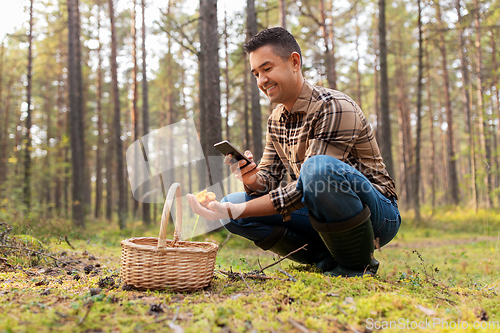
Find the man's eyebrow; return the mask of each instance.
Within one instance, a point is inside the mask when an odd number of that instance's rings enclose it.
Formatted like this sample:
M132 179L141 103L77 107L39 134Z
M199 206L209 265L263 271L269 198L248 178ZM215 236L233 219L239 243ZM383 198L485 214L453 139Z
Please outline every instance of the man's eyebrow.
M267 60L261 64L258 68L261 68L265 66L272 61L269 60ZM256 69L251 69L252 74L254 72L255 72Z

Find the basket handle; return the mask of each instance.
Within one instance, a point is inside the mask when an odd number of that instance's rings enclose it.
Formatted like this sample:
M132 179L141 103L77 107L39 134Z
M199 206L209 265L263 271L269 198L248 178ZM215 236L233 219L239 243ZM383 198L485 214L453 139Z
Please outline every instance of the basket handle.
M180 184L176 182L172 184L168 191L165 202L161 219L161 223L159 236L157 248L164 248L166 245L166 240L167 226L173 202L174 196L176 200L176 214L175 229L173 239L173 246L181 238L182 228L182 195L181 188Z

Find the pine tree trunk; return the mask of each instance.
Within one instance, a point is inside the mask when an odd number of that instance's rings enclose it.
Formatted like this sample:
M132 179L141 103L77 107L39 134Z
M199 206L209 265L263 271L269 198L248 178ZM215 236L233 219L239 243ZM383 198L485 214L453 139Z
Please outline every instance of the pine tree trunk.
M392 139L390 118L388 74L387 54L386 37L385 12L385 0L379 0L379 33L380 67L380 72L381 80L380 84L381 90L381 106L380 110L381 116L379 120L381 125L380 126L381 133L385 134L378 137L382 139L379 143L383 159L388 173L392 176L394 175L393 159L392 154Z
M361 56L360 58L359 46L360 30L358 25L356 25L356 78L356 86L357 98L356 102L361 109L363 109L362 104L362 91L361 76L360 67L359 69L360 62Z
M331 48L330 52L331 66L331 74L332 80L331 78L332 86L329 88L336 90L337 88L336 62L335 53L335 33L333 21L334 23L335 21L333 14L335 10L333 6L335 1L331 1L330 20L331 24L330 25L330 32Z
M4 175L6 172L6 163L5 165L6 158L5 154L6 150L5 146L6 144L6 135L4 129L0 128L0 187L0 196L2 196L2 187ZM1 43L0 56L0 101L3 101L3 81L4 61L4 57L5 47L3 39ZM2 105L0 105L0 119L2 119L3 113L8 114L8 110ZM7 120L6 118L4 125L5 129L7 126Z
M450 170L448 157L447 152L447 144L449 144L446 139L446 135L443 129L444 120L443 115L442 109L446 107L444 105L443 98L444 92L441 90L438 96L438 102L439 106L438 113L438 118L440 135L441 151L441 164L443 167L439 169L442 173L439 178L441 179L441 183L445 194L442 199L441 204L445 204L449 203L448 192L450 187L449 182L449 170ZM444 86L443 89L447 89Z
M406 74L405 70L407 66L404 62L404 51L402 47L402 38L399 29L398 31L399 46L398 49L399 54L396 58L397 95L397 105L400 123L399 130L400 144L402 144L401 158L402 160L402 166L400 174L401 180L401 184L404 184L406 199L406 204L409 208L413 203L413 165L413 146L411 136L411 128L409 111L407 105L406 81L405 80Z
M100 39L100 16L101 8L98 4L97 23L97 39L99 45L97 51L98 65L97 65L96 94L97 131L97 139L96 162L96 175L95 198L95 210L94 215L96 219L101 216L103 191L102 172L102 153L104 140L103 131L102 106L102 58L101 51L102 47Z
M474 18L476 29L475 39L476 55L477 98L477 111L479 131L479 139L482 159L485 166L483 182L485 183L485 199L487 208L491 207L492 203L490 195L492 188L490 164L491 155L490 146L488 143L488 139L486 136L486 121L484 117L485 114L484 109L483 84L483 76L481 71L482 65L481 29L480 22L480 6L478 0L474 0L475 12Z
M335 74L334 69L332 66L332 55L329 44L330 40L329 32L326 20L326 15L324 3L324 0L319 0L319 9L321 17L320 27L324 41L325 47L325 51L324 55L327 78L328 83L328 87L332 89L336 86L335 79Z
M116 178L118 194L118 221L119 227L123 230L126 226L126 197L124 179L123 145L121 140L120 111L120 104L118 83L117 70L118 67L117 62L117 39L115 25L115 16L113 6L113 0L109 0L109 6L111 26L111 57L110 61L111 65L112 87L112 91L114 110L113 126L114 128L114 142L116 157Z
M78 0L68 0L68 11L69 33L68 40L69 44L68 51L68 74L70 115L71 157L73 175L72 178L72 217L74 222L77 226L84 227L85 223L85 207L84 202L85 198L84 177L85 173L83 169L84 162L83 141L82 143L83 134L80 132L83 127L82 123L81 88L81 84L78 82L82 75L78 73L80 67L78 63L79 58L77 54L79 49L78 45L80 41L78 33L77 22L79 19L77 12Z
M248 99L249 91L249 87L248 78L250 74L249 75L248 61L244 61L244 90L243 88L244 94L244 125L245 129L244 133L245 145L245 149L250 149L250 139L249 118L249 110L248 106L249 102Z
M142 16L142 87L143 107L142 111L143 115L143 135L146 136L149 132L149 109L148 90L146 58L146 32L145 9L146 6L145 3L146 0L141 0ZM149 203L143 202L142 205L143 213L142 211L143 219L143 223L148 226L151 224L150 205ZM147 146L147 142L143 143Z
M256 81L252 74L250 82L251 94L251 105L252 127L252 136L253 146L252 152L257 163L262 157L263 150L262 139L263 138L262 131L262 124L260 101L259 90ZM257 23L257 18L255 8L255 0L247 0L247 40L248 40L257 34L258 30Z
M26 132L24 146L24 186L23 188L25 208L27 212L31 211L31 159L32 141L31 131L32 119L31 102L32 80L32 60L33 20L33 0L30 0L30 17L28 41L28 55L27 78L27 105Z
M230 90L229 85L230 87L229 70L229 54L228 45L229 45L228 41L229 37L228 33L227 12L225 12L224 23L224 40L225 58L224 56L225 63L224 74L226 89L225 93L226 101L226 115L225 120L226 136L226 140L230 141L230 129L229 122L231 106L230 103ZM225 170L227 170L227 177L224 177L227 179L226 192L231 194L231 170L226 167ZM283 1L283 7L284 5L284 0L280 0L280 7Z
M137 65L137 41L136 18L136 0L132 0L131 19L132 52L132 62L133 64L131 74L131 81L132 79L131 88L132 92L131 109L130 109L132 129L131 130L133 136L132 139L132 143L139 139L139 117L137 103L138 98L137 79L138 66ZM133 216L135 217L138 209L139 201L132 197L133 203ZM139 169L138 165L138 161L136 159L133 171L134 172Z
M431 83L430 66L431 62L430 60L429 53L426 49L427 61L427 95L428 117L429 128L430 146L430 163L428 173L430 177L431 195L431 199L432 211L434 211L436 206L436 181L435 174L436 176L435 150L434 127L434 118L432 104ZM425 44L428 45L428 43Z
M439 24L439 38L440 40L439 47L441 54L442 69L443 73L445 102L446 116L446 120L448 127L446 132L448 142L446 155L449 169L448 172L449 179L448 181L450 186L448 190L448 194L452 204L457 205L459 202L459 196L458 181L455 148L454 133L453 118L451 106L450 87L447 65L447 56L445 39L444 34L444 25L442 21L439 1L436 1L437 17Z
M421 113L422 97L422 88L423 66L423 45L421 11L421 0L418 0L418 24L419 38L418 61L418 72L417 95L417 110L416 114L417 118L416 141L415 152L415 170L413 191L414 189L413 197L414 203L413 203L415 214L415 221L419 222L421 218L420 213L420 199L419 195L420 181L420 169L421 165L420 161L421 143L421 139L422 117Z
M79 118L78 122L79 126L79 140L81 143L81 159L84 166L83 171L83 178L81 191L83 191L83 199L82 203L84 206L84 214L90 213L91 199L91 184L90 163L90 159L86 159L85 140L85 128L86 110L84 83L82 73L82 55L80 39L81 35L81 29L79 5L79 0L75 0L75 37L77 42L75 43L76 49L76 69L78 93ZM87 58L86 62L88 62Z
M279 19L280 25L282 28L287 29L286 24L286 0L279 0Z
M374 104L376 120L376 126L374 126L374 134L377 142L380 142L379 134L381 114L380 113L380 98L379 94L380 90L379 83L379 53L377 48L375 55L374 78L373 82L374 88L373 86L374 92ZM374 29L374 39L373 44L375 47L379 45L378 40L378 29Z
M207 142L207 130L206 126L208 118L207 113L207 94L205 80L206 82L206 62L207 57L206 42L208 38L206 28L207 13L206 4L208 0L200 0L200 20L199 27L200 47L200 51L198 55L199 65L198 73L199 83L199 117L198 126L200 134L200 143L205 157L209 156L206 150ZM202 189L206 187L208 174L207 175L208 161L205 163L197 163L198 183L198 189Z
M462 105L464 111L465 125L466 132L469 138L469 167L471 171L471 181L472 201L475 209L477 209L477 186L475 176L475 159L473 154L474 150L474 138L472 134L472 121L469 97L469 90L470 78L466 54L465 53L464 27L462 25L463 17L462 17L460 0L456 0L456 7L458 18L459 48L459 55L461 63L462 95Z
M495 87L495 94L494 92L495 101L493 114L497 113L497 117L500 121L500 95L498 81L498 72L499 70L496 58L497 48L494 34L494 30L490 30L490 41L492 49L492 65L493 69L492 76L492 87ZM496 173L495 188L500 187L500 139L500 124L497 124L496 130L497 132L496 136L497 138L497 149L495 150L496 162ZM497 201L500 207L500 193L498 193Z
M54 207L58 216L62 216L63 208L63 200L64 168L62 164L65 159L64 152L65 148L62 142L63 135L66 131L65 126L65 113L63 113L65 92L64 87L65 85L63 79L63 69L60 65L58 76L57 87L57 111L58 109L57 118L57 125L56 136L58 148L57 159L58 161L55 172L56 181L55 188L55 200ZM59 49L59 52L62 48L62 44Z

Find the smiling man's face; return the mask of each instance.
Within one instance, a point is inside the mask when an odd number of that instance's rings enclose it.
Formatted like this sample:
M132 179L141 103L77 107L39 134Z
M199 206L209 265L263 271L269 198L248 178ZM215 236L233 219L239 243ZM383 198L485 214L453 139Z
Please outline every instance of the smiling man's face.
M274 52L272 46L267 45L259 48L249 54L249 59L251 70L256 77L258 86L270 100L273 103L282 103L286 109L290 111L298 96L302 87L303 79L300 70L300 56L294 52L288 59L284 60Z

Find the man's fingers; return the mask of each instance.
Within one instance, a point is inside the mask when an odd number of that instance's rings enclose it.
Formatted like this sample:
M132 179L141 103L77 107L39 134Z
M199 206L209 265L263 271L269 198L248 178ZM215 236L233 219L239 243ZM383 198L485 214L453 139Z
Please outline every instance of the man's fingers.
M250 150L246 150L244 153L246 157L250 159L251 160L253 159L253 155Z
M212 208L212 204L216 204L220 205L219 203L213 202L209 204L210 208L218 210L215 211L208 209L200 204L195 196L191 194L187 194L187 198L190 206L192 210L195 214L199 215L207 219L207 220L211 220L224 219L229 217L227 210L221 209Z
M231 154L229 154L225 156L224 160L224 164L231 166L234 164L234 161Z

